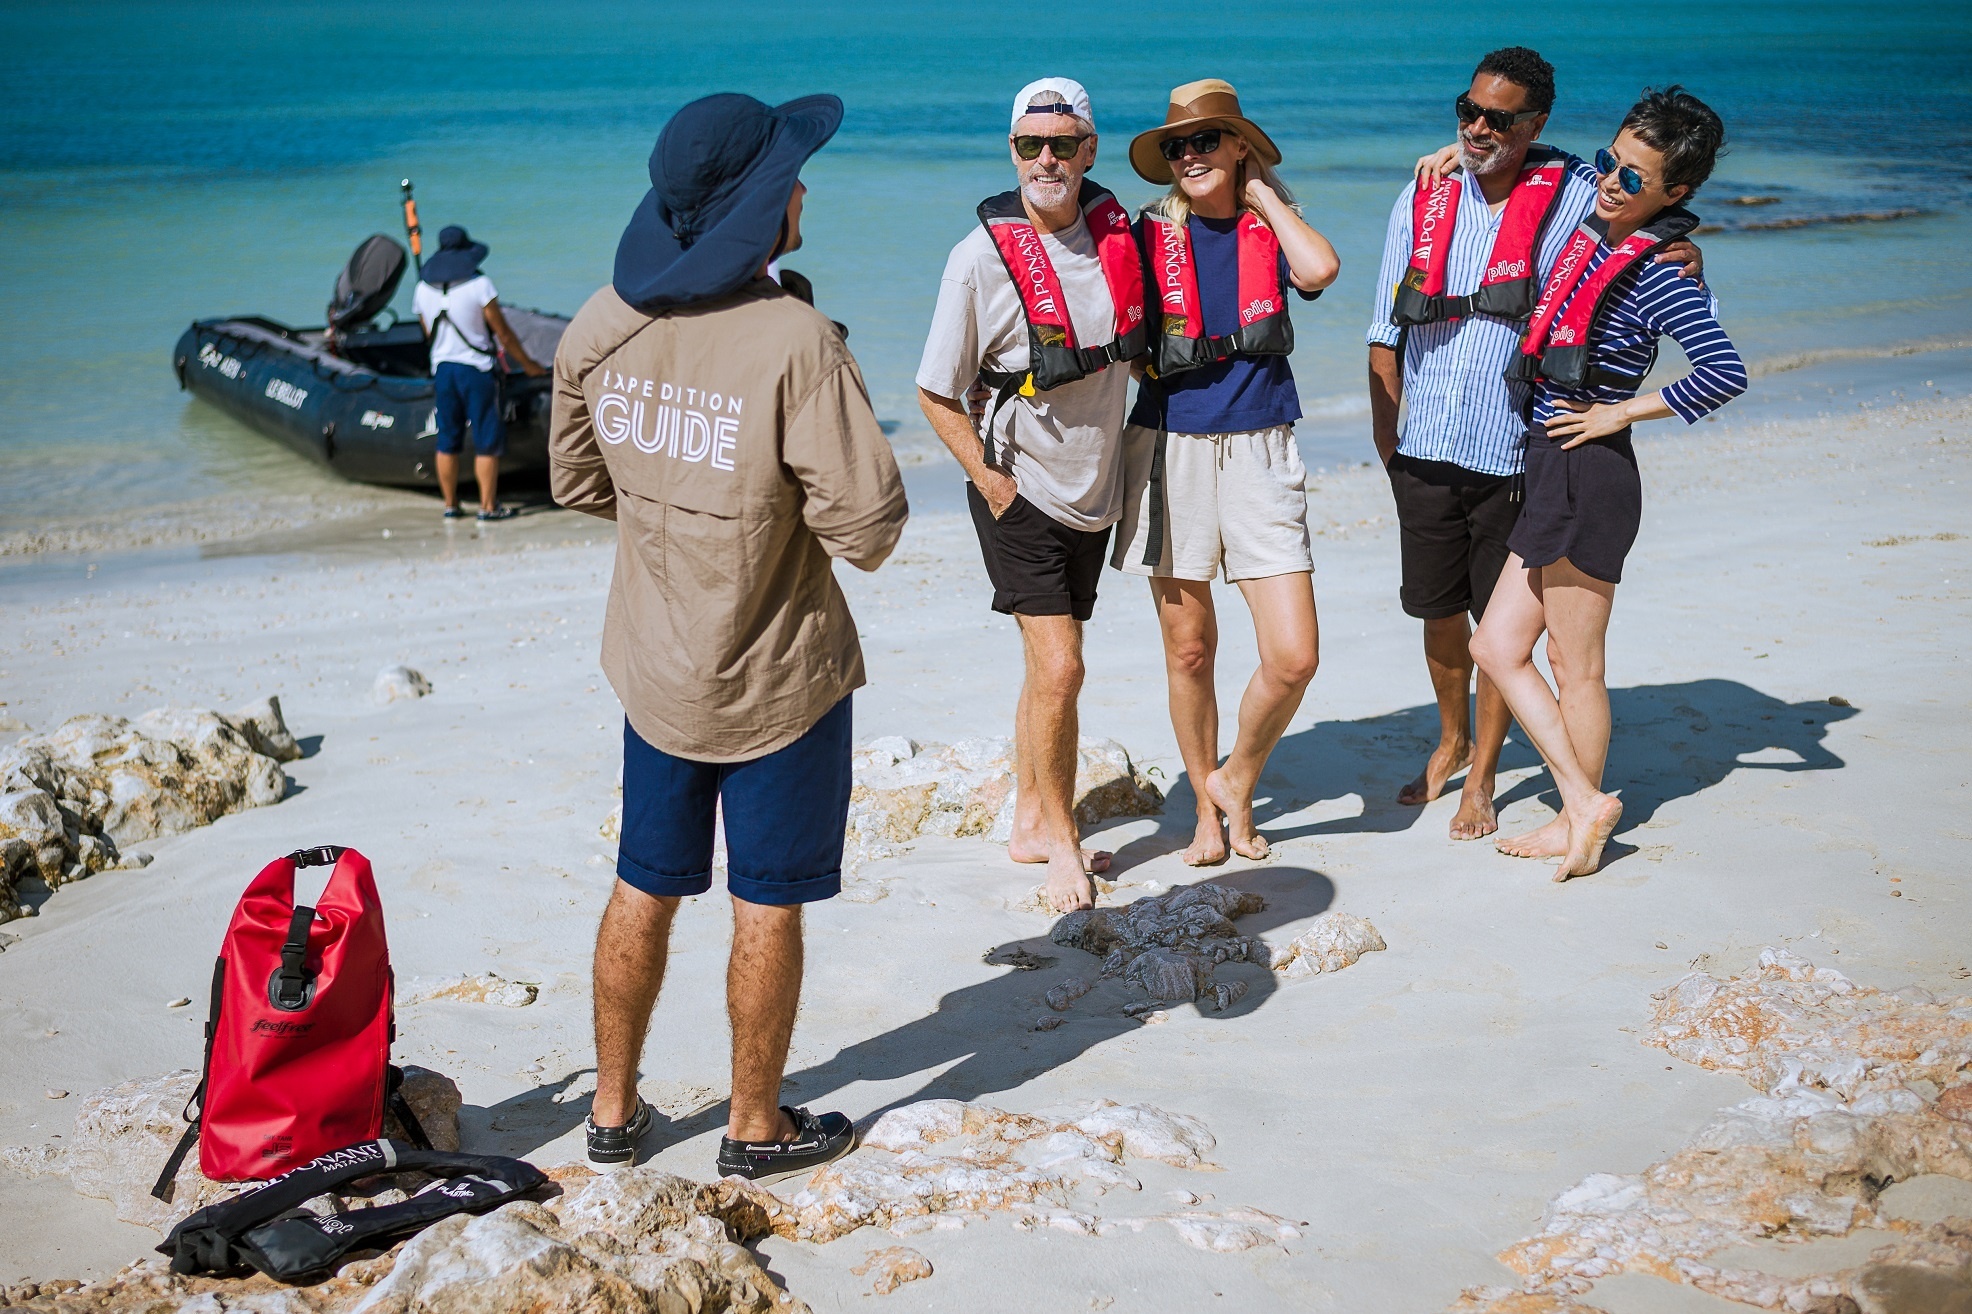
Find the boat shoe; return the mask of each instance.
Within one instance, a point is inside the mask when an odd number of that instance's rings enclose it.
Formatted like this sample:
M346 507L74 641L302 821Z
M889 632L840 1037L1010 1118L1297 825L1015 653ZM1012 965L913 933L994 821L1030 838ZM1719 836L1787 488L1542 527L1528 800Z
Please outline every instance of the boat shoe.
M626 1125L613 1127L599 1127L591 1117L585 1121L588 1165L600 1172L609 1172L633 1166L635 1162L639 1139L651 1128L652 1112L649 1105L639 1096L636 1109Z
M722 1177L736 1176L764 1185L817 1169L854 1151L858 1139L853 1125L846 1116L836 1111L814 1116L805 1108L782 1106L781 1110L795 1126L795 1134L785 1141L749 1142L723 1136L717 1159L717 1170Z

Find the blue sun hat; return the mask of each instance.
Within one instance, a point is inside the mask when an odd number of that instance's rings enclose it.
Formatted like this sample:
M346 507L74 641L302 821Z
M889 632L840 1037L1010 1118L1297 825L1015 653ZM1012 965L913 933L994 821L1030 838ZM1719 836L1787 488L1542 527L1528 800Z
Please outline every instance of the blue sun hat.
M420 275L421 281L438 286L466 281L476 276L490 251L486 244L473 241L464 226L450 225L441 230L438 250L423 265Z
M752 279L778 248L787 207L801 168L838 130L844 111L840 98L826 94L804 97L773 107L744 94L725 93L705 97L681 108L662 129L648 163L652 187L636 209L618 244L612 283L625 302L648 311L725 297Z

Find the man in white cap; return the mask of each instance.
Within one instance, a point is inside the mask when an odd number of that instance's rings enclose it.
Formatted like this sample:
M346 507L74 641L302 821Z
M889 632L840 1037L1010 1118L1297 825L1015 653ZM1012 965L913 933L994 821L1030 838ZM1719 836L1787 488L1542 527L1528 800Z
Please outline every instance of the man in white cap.
M922 410L966 472L970 505L998 612L1015 616L1023 639L1026 672L1016 713L1017 801L1009 852L1014 861L1048 864L1047 898L1061 912L1093 904L1089 872L1106 869L1110 854L1083 851L1072 810L1078 739L1077 700L1083 679L1082 626L1092 613L1110 529L1121 513L1124 493L1121 439L1131 358L1144 350L1144 276L1126 212L1110 193L1085 179L1098 147L1089 93L1073 79L1044 77L1023 88L1013 102L1008 146L1019 188L981 202L979 226L951 250L917 379ZM963 400L978 378L998 391L982 428L976 428Z

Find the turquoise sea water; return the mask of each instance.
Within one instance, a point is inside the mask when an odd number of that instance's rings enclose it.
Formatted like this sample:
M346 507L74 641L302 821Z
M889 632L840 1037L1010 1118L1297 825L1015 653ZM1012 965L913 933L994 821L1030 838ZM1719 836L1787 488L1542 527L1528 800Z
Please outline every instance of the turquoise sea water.
M1043 11L1014 6L748 3L607 5L202 3L0 6L0 501L0 528L320 484L310 467L174 388L167 352L190 319L245 311L316 324L342 260L371 231L397 232L396 180L415 177L427 234L459 221L494 248L487 266L508 302L571 312L607 277L620 228L647 185L644 159L668 112L699 93L740 89L773 101L827 89L848 102L844 131L808 168L807 248L788 262L813 278L822 307L848 324L877 406L905 450L928 444L910 383L946 249L966 232L976 199L1008 186L1004 118L1013 92L1030 77L1064 73L1090 86L1103 136L1096 175L1134 206L1152 195L1123 160L1129 135L1160 121L1168 87L1199 76L1225 76L1287 153L1286 177L1343 255L1344 274L1323 301L1297 309L1296 377L1324 450L1352 454L1363 419L1361 342L1385 215L1414 155L1450 139L1452 102L1481 52L1513 41L1537 46L1557 66L1561 97L1546 138L1584 154L1604 142L1639 87L1681 80L1724 114L1733 148L1695 209L1727 224L1903 207L1924 213L1895 221L1718 233L1702 239L1728 327L1754 362L1812 350L1972 335L1972 8L1820 3L1456 6L1146 4ZM1723 204L1746 194L1781 198L1760 208Z

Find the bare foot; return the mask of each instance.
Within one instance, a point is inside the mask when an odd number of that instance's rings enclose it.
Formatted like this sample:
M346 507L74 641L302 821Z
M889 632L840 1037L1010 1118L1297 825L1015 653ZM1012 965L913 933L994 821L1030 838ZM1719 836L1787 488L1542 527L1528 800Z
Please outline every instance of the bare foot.
M1024 837L1017 833L1009 840L1008 851L1010 859L1019 863L1033 864L1048 863L1052 861L1049 851L1036 840ZM1083 849L1079 851L1085 872L1101 874L1110 867L1113 855L1110 851Z
M1226 816L1228 841L1233 852L1252 860L1265 859L1270 853L1270 845L1254 826L1252 814L1252 786L1241 788L1228 778L1223 767L1209 774L1205 782L1207 798Z
M1471 757L1470 742L1451 747L1441 744L1430 754L1424 773L1398 791L1397 802L1410 806L1421 806L1434 800L1440 796L1450 778L1469 764Z
M1225 861L1228 853L1223 822L1215 807L1208 816L1202 814L1198 819L1193 841L1180 856L1185 865L1196 867L1216 865Z
M1065 857L1059 860L1048 859L1045 899L1057 914L1063 914L1079 909L1092 907L1094 903L1093 884L1081 861Z
M1504 855L1524 858L1547 858L1564 856L1568 850L1568 819L1565 810L1543 826L1512 836L1503 836L1495 841L1495 848Z
M1552 879L1560 883L1574 876L1591 874L1598 869L1604 846L1618 825L1622 812L1622 801L1610 795L1597 794L1585 810L1585 819L1581 825L1571 825L1569 849L1556 869Z
M1467 841L1480 839L1497 831L1498 823L1490 787L1476 788L1470 780L1461 794L1460 805L1449 827L1450 838L1457 841Z

